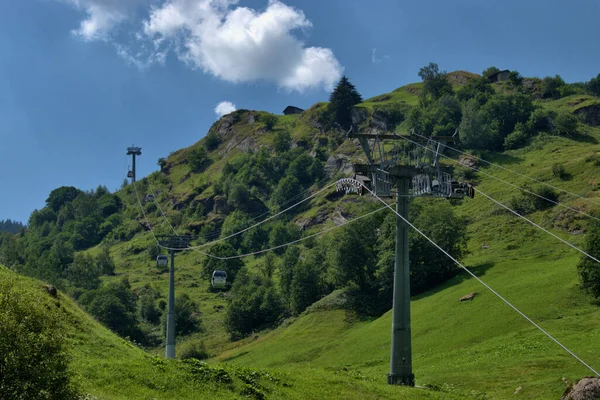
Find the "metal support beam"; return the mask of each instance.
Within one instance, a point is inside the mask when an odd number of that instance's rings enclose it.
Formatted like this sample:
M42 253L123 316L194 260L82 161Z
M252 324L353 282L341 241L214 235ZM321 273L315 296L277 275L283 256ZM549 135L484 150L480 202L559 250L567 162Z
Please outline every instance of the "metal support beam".
M389 384L414 386L414 375L412 371L412 359L410 317L410 282L409 259L408 226L401 218L396 217L396 226L395 263L394 273L392 338L390 368L388 379ZM408 219L408 197L410 180L409 176L402 176L397 179L398 185L397 212L403 217Z
M168 307L167 323L166 342L166 358L171 359L175 358L176 354L175 343L175 312L174 308L175 298L174 292L175 290L174 286L175 252L174 250L170 250L171 256L171 260L169 280Z

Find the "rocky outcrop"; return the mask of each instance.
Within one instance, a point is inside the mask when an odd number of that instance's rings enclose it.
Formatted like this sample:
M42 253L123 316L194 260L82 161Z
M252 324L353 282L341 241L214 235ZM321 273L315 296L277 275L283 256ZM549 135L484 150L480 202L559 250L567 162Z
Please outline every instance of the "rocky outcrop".
M361 107L355 107L352 109L351 116L352 124L355 126L359 125L367 121L369 117L369 110L365 108Z
M353 172L353 166L348 157L342 154L337 154L329 157L324 167L324 170L327 176L331 178L338 173L343 173L341 174L347 175Z
M584 123L591 126L600 126L600 104L595 104L593 105L585 106L578 109L574 111L574 114L579 117L580 120Z
M560 400L593 400L600 399L600 378L592 377L587 377L582 379L576 384L566 389L566 390Z
M224 150L221 151L220 154L222 156L227 153L236 148L238 148L243 151L247 153L250 149L254 151L258 150L258 145L256 139L252 137L246 137L241 140L232 140L228 142Z

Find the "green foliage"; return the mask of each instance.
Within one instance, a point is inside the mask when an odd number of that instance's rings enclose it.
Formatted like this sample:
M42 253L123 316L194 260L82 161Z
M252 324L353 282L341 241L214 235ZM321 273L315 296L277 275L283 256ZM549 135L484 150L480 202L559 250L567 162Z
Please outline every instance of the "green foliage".
M362 98L356 89L354 85L350 82L346 76L343 76L334 89L329 98L328 111L334 118L337 123L344 129L349 129L351 122L351 115L353 106L363 101Z
M203 168L205 164L208 160L206 149L202 146L198 146L190 151L188 157L188 163L192 171L199 172Z
M588 91L592 93L595 96L600 97L600 74L599 74L594 78L590 79L590 81L586 84Z
M301 193L302 187L300 183L296 177L292 176L287 176L281 180L273 192L271 199L271 203L273 208L278 211L282 205L288 200L295 198Z
M491 128L489 123L481 109L480 105L475 99L471 99L463 106L462 115L462 119L459 128L459 137L461 142L465 147L475 149L485 149L492 148L498 140L497 135Z
M142 342L143 338L137 325L136 302L136 295L134 294L128 281L124 280L109 283L96 290L91 290L84 293L79 299L80 303L84 305L86 309L91 314L100 322L118 334L123 337L129 337L137 341Z
M427 201L427 202L411 204L409 220L448 253L459 260L466 255L467 234L465 221L456 215L448 203L436 201ZM458 271L453 261L435 248L422 236L413 230L409 230L409 246L411 250L410 263L410 274L411 294L415 295L430 289L453 277ZM379 259L377 266L377 274L380 294L386 305L391 303L393 285L395 232L396 217L391 213L385 218L377 244Z
M313 258L298 262L294 267L292 280L290 286L290 309L294 315L298 315L317 300L320 294L320 286L319 288L320 278L319 268L323 263L323 257L311 257Z
M97 267L101 272L101 274L106 275L114 275L115 269L115 265L113 260L110 254L109 247L105 245L101 247L101 252L97 255L96 259L96 263Z
M515 125L515 130L505 138L504 143L504 148L508 150L515 149L524 146L527 142L530 136L524 124L519 123Z
M76 253L74 256L73 261L69 266L67 272L67 276L70 282L75 286L83 289L90 290L96 289L100 283L99 277L101 276L102 270L92 257L86 254L80 253Z
M204 142L204 146L208 151L212 151L216 149L218 147L220 143L220 139L216 132L209 132L206 136Z
M176 336L184 335L188 335L192 333L201 331L201 322L199 316L198 307L196 303L192 300L188 294L184 293L176 296L175 303L175 328ZM166 335L168 312L164 312L162 315L161 320L164 335Z
M329 278L336 288L352 285L356 285L362 292L369 292L373 283L377 260L376 257L375 246L377 239L377 228L382 221L379 213L361 220L361 224L352 224L334 232L329 239L328 243L327 260Z
M157 164L160 168L161 171L163 171L166 166L167 163L165 158L163 157L162 157L158 159Z
M246 210L249 204L250 197L250 193L245 185L238 182L234 182L229 188L228 192L227 203L236 209L242 210Z
M184 359L190 359L203 360L211 357L207 350L204 341L200 340L194 340L186 342L180 347L179 352L179 358Z
M532 188L525 188L531 192L531 193L524 192L520 195L513 197L509 203L509 207L521 215L526 215L538 211L542 211L552 207L558 202L558 195L552 188L545 186L539 186Z
M277 117L271 114L268 114L261 118L261 119L264 123L267 131L271 131L273 129L277 122Z
M283 153L289 150L291 145L291 137L290 133L286 130L282 130L276 132L274 136L274 148L277 153Z
M79 398L79 394L72 382L73 373L68 366L67 341L64 327L59 323L62 319L61 310L52 302L42 298L41 291L37 293L28 292L18 287L13 278L4 279L0 280L0 355L0 397L4 399L24 400L29 399L62 399L66 400Z
M427 99L436 100L445 95L452 95L453 93L452 87L449 81L448 82L446 71L439 71L439 67L436 63L430 62L428 65L421 68L418 74L423 82L423 89L420 95L421 104L424 105L430 100Z
M510 71L508 77L513 86L517 88L521 87L523 82L523 78L518 71L514 70Z
M578 265L578 269L581 285L586 290L593 295L596 299L600 299L600 264L583 255ZM596 258L600 258L600 225L596 223L591 223L590 227L586 235L585 242L583 250L589 254Z
M409 114L408 121L409 126L421 135L452 136L459 125L461 120L461 107L459 102L453 97L449 95L445 95L425 108L413 108Z
M578 128L579 122L577 117L569 113L563 112L558 114L554 120L555 128L556 133L563 136L575 136L578 132Z
M238 272L244 265L244 261L241 259L220 260L212 257L205 257L202 270L205 277L209 278L214 270L225 270L228 276L228 281L235 281ZM235 248L228 242L220 242L210 247L210 254L220 257L230 257L237 254Z
M46 200L46 205L51 209L56 212L65 204L72 201L82 192L74 187L70 186L63 186L51 191L51 192Z
M270 280L251 276L246 269L241 269L232 288L232 297L228 306L225 321L226 328L233 338L241 338L254 331L274 326L281 316L283 309L280 297Z
M482 72L482 76L488 78L492 75L498 72L500 72L500 69L494 66L490 66L492 67L489 67Z
M292 241L299 239L301 235L300 229L293 223L285 223L281 221L278 221L272 224L269 235L269 247L274 247L279 246ZM275 254L281 255L284 251L284 248L281 248L274 250Z
M563 165L559 163L553 163L551 169L552 167L552 175L557 178L564 180L568 179L569 175Z
M160 318L162 314L156 305L154 296L151 293L147 293L140 296L138 301L139 307L140 316L143 320L155 325L160 322Z
M532 112L528 121L527 122L527 129L533 132L545 131L547 132L551 130L551 119L556 118L556 113L552 111L548 111L541 108L537 108Z
M456 96L459 101L465 102L471 99L475 99L479 105L485 104L491 95L496 94L492 86L489 81L486 77L478 77L480 78L473 79L469 81L457 91Z
M543 98L557 99L561 98L561 89L565 86L565 82L559 75L555 75L555 77L551 77L549 76L545 77L542 81L541 88L541 93Z
M18 221L11 221L11 219L6 219L8 220L0 220L0 233L5 232L16 234L24 228L24 224Z

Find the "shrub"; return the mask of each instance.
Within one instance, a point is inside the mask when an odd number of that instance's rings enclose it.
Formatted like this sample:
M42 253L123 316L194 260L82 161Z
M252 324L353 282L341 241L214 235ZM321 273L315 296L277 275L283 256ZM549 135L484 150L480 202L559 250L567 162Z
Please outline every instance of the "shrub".
M509 203L509 207L521 215L529 214L537 211L541 211L553 207L558 200L558 195L552 188L545 186L541 186L537 188L528 189L531 193L524 192L520 195L512 198Z
M600 299L600 265L586 256L583 256L578 266L578 270L582 287L593 295L596 299ZM600 258L600 225L593 223L586 235L584 250L589 254L597 258Z
M188 156L188 163L192 171L199 171L203 167L208 158L207 159L206 149L201 146L191 150Z
M78 398L78 393L71 381L72 373L68 368L68 358L65 352L67 345L63 326L59 324L62 318L59 308L50 303L39 294L28 292L20 289L12 277L8 279L3 278L0 282L0 355L0 397L7 399L37 399L42 398L70 400Z
M204 145L205 146L207 150L211 151L217 148L220 143L219 137L215 132L211 132L207 134L205 138Z
M577 134L578 130L578 121L577 117L571 114L567 113L561 113L554 119L555 129L557 134L565 136L572 136Z
M188 342L184 343L180 348L180 359L187 359L194 358L192 359L203 360L211 357L207 351L205 346L204 341L198 340Z
M568 176L568 172L567 174L566 170L562 164L554 163L552 166L552 172L553 176L562 180L565 180Z
M284 130L285 131L280 131L275 133L274 140L274 148L277 153L283 153L289 150L291 145L291 136L289 132Z
M515 131L510 134L505 138L504 143L504 148L508 150L518 148L526 144L527 140L529 136L525 129L525 126L522 124L516 124L519 125L515 129Z
M558 75L555 75L555 77L546 77L542 80L541 89L541 93L543 98L550 98L557 99L561 97L561 89L565 84L564 80Z
M262 118L265 124L267 131L271 131L277 122L277 118L273 115L269 114Z

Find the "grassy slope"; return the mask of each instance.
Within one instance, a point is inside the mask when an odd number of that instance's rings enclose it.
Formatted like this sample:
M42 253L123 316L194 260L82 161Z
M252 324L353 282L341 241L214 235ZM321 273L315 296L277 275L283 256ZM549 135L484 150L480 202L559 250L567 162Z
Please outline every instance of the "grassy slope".
M57 301L64 313L64 322L68 328L68 339L71 358L71 367L75 374L75 381L84 392L97 399L219 399L245 398L241 377L249 377L253 371L270 374L259 379L260 389L273 399L317 399L334 397L354 399L396 398L400 396L409 399L444 399L436 392L403 388L392 388L362 376L358 376L341 371L325 370L308 370L293 374L261 369L244 370L229 365L222 368L234 379L231 384L222 383L215 379L203 378L201 374L193 374L179 362L158 359L120 338L102 326L79 308L71 299L59 292ZM45 290L42 282L16 275L0 265L0 279L15 279L14 283L31 292ZM48 303L56 301L48 295ZM277 377L280 381L273 380L268 377Z
M496 398L512 398L515 388L521 385L520 398L558 398L564 389L563 376L572 381L591 373L478 283L463 273L443 287L414 299L412 307L414 347L414 365L417 383L484 392ZM470 254L464 262L478 275L569 348L597 369L600 365L600 355L597 351L600 335L600 310L579 290L576 266L580 255L554 238L509 214L497 212L499 208L481 195L472 200L466 198L456 210L470 220ZM388 370L391 318L389 313L376 320L349 323L344 311L337 310L305 315L288 328L281 328L251 343L224 353L215 359L251 365L272 366L344 366L383 378ZM585 161L587 157L597 153L598 148L589 138L581 141L552 137L534 140L528 148L506 153L494 160L516 171L588 197L600 203L599 167ZM532 215L531 219L577 246L583 245L583 235L567 233L563 228L576 232L587 225L583 219L558 207L549 211ZM478 188L506 204L519 191L482 175ZM521 187L532 182L496 168L484 170ZM573 178L562 182L551 176L551 165L557 162L562 163ZM587 211L598 210L598 206L563 195L560 201ZM459 304L458 297L474 291L479 293L473 302ZM593 138L600 139L600 130L587 127ZM549 101L543 105L549 108L561 107Z
M523 386L519 396L529 398L558 398L564 387L561 378L575 379L587 374L586 370L480 285L463 274L435 291L415 299L413 304L414 364L417 383L444 386L465 395L472 391L485 392L497 398L509 398L517 386ZM593 366L600 366L600 358L593 344L598 342L599 312L577 288L576 264L579 255L565 245L509 215L499 212L497 206L478 195L474 200L466 199L456 210L470 219L471 239L468 246L472 252L465 262L488 283ZM374 321L352 321L341 311L326 311L303 316L289 327L260 335L257 340L229 343L222 324L222 311L218 307L227 304L222 296L207 292L208 283L199 277L199 255L195 253L177 255L177 291L189 293L200 305L205 332L195 335L204 338L211 352L220 355L214 360L246 365L293 369L293 376L312 376L311 368L317 367L320 374L330 374L324 368L346 366L382 383L388 368L390 325L389 313ZM526 148L490 158L517 171L600 201L598 190L600 169L584 159L598 152L598 146L587 142L556 138L537 139ZM166 295L168 276L152 270L152 261L144 254L125 254L128 246L152 243L148 234L139 234L130 242L113 247L118 274L127 274L134 288L149 283ZM550 211L534 214L531 218L576 245L583 244L583 235L570 235L563 228L573 231L586 226L584 221L556 207ZM418 83L363 102L364 107L398 101L417 105ZM175 163L169 178L175 192L185 195L202 179L209 179L208 174L185 177L186 166ZM506 203L517 191L483 175L478 180L480 189ZM295 138L315 131L305 125L306 115L280 117L275 129L290 128ZM540 103L547 109L571 111L594 100L576 98ZM574 177L562 183L551 176L551 164L560 161ZM499 169L484 169L523 187L530 182ZM561 200L572 206L591 210L589 203L563 196ZM475 290L480 293L472 303L458 303L458 297ZM208 167L213 178L224 162L224 158ZM338 150L360 154L347 140ZM269 143L271 136L255 132L259 143ZM592 136L600 138L599 129L585 127ZM178 152L169 159L175 162L183 156ZM150 217L153 224L160 222L158 217ZM305 214L317 214L314 207ZM163 208L170 208L163 198ZM333 206L325 203L318 208ZM199 197L211 195L203 192Z

